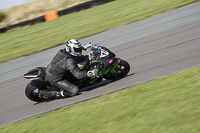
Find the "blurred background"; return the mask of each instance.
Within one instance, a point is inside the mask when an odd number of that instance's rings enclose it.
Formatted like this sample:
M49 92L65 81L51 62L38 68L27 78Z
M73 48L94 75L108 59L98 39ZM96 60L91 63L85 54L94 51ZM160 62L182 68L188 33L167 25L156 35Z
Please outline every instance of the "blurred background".
M0 0L0 11L1 15L2 13L6 15L6 19L5 17L2 21L0 19L0 28L2 28L11 25L16 24L20 22L33 19L41 16L49 12L56 11L72 7L74 6L91 0L50 0Z
M33 0L0 0L0 9L4 9L9 8L15 6L16 6L27 3L31 1L35 1Z

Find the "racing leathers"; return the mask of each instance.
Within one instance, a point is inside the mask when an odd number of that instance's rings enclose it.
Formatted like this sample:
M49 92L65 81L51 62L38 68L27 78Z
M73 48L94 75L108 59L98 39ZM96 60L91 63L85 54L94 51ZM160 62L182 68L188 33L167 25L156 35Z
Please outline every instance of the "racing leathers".
M71 74L70 73L74 75L77 79L81 79L84 78L89 77L87 73L88 72L84 72L80 71L79 67L77 66L76 62L71 54L70 54L64 49L60 49L53 59L50 64L48 64L46 71L46 76L48 81L53 85L63 90L68 93L69 93L70 96L74 96L75 95L79 92L79 88L75 85L66 80L65 77L66 77Z

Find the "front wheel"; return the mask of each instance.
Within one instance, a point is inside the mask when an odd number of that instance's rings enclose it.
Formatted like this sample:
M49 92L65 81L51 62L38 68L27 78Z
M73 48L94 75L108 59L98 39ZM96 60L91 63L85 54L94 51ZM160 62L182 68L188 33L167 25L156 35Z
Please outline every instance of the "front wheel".
M40 98L39 95L39 94L42 89L42 88L37 87L31 84L33 83L31 82L26 86L25 90L25 94L27 97L29 99L36 102L43 102L51 99L53 98L44 97Z
M124 77L128 74L130 70L130 66L128 62L124 60L120 60L122 61L113 69L111 69L111 71L107 73L104 77L105 79L112 80L116 80L120 79Z

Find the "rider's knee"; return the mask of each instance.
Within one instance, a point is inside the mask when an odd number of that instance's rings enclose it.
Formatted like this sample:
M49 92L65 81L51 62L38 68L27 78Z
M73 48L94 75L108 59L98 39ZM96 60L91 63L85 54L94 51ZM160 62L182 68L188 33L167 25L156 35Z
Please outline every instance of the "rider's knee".
M76 95L79 91L79 88L77 86L73 85L70 91L70 92L72 95L72 96Z

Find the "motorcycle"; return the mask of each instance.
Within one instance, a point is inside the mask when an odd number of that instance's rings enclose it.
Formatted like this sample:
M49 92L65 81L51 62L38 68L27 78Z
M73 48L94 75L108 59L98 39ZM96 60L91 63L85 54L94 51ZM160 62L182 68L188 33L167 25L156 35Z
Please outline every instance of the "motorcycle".
M94 69L98 69L98 75L96 76L86 78L78 80L72 74L67 76L66 80L67 80L72 83L79 87L79 89L93 85L103 81L103 79L113 80L117 80L123 78L128 74L130 70L130 66L128 62L119 58L116 58L116 55L111 51L107 48L102 46L91 46L91 50L86 56L82 56L75 59L81 71L90 71ZM61 91L60 89L50 84L46 79L45 70L46 72L46 67L37 67L33 69L24 74L24 78L31 80L31 82L26 86L25 90L25 94L27 98L33 101L38 102L42 102L50 100L55 99L55 96L52 96L50 92L55 91Z

